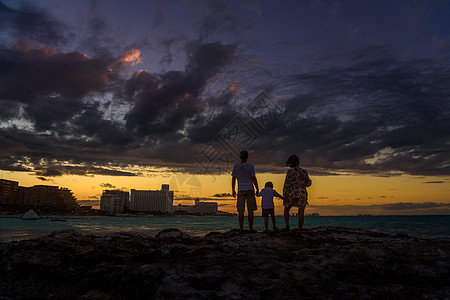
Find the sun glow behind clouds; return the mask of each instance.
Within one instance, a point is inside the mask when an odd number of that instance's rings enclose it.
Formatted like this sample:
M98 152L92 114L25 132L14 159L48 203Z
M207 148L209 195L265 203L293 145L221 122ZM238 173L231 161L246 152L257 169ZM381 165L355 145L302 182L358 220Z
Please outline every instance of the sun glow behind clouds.
M141 51L137 49L133 49L121 57L121 61L129 63L133 66L137 65L138 64L143 64L143 60L141 56Z

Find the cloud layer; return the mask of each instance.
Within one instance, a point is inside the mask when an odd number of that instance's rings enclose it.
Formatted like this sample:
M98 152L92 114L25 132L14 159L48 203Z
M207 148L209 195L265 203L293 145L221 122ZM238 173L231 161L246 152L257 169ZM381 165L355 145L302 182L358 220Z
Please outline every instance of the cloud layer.
M448 131L450 127L450 68L448 62L436 61L431 58L399 59L390 47L377 44L362 47L325 50L314 57L321 62L314 66L298 68L293 60L286 60L282 71L270 68L268 62L248 55L253 51L260 53L268 49L250 49L236 38L243 27L249 30L227 7L209 4L203 6L204 18L194 24L200 34L198 40L179 35L170 42L179 44L185 57L184 70L160 72L134 71L133 67L142 63L141 51L126 46L118 53L96 44L94 55L85 55L81 49L61 50L73 33L45 11L25 6L13 9L0 2L0 28L11 35L0 48L0 170L33 172L41 178L71 174L88 175L137 176L142 170L160 167L191 173L225 172L236 159L236 151L246 147L259 171L279 172L288 156L295 153L300 156L302 165L317 174L337 174L341 172L370 173L387 176L404 173L418 175L450 175L450 143ZM264 90L264 99L256 103L255 97ZM214 38L227 34L227 43ZM271 53L274 61L281 59L276 53Z

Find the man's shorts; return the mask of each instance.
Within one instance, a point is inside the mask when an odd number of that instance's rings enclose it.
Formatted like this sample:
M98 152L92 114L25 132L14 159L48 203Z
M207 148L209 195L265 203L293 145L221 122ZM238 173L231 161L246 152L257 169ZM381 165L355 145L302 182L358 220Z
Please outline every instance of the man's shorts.
M268 217L270 215L274 216L274 208L266 209L263 208L262 211L262 216L264 217Z
M245 207L247 204L247 210L249 211L253 211L257 210L257 206L256 202L255 193L253 190L248 190L244 191L238 191L237 198L237 208L238 212L245 212Z

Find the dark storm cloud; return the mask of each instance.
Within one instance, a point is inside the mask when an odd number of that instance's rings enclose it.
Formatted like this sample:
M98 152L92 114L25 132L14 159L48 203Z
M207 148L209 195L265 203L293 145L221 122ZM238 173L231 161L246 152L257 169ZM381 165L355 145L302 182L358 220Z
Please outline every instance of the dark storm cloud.
M449 71L430 60L397 61L378 49L365 49L352 55L353 63L297 75L297 84L303 86L304 92L294 97L280 101L282 112L274 114L267 129L258 132L255 140L251 146L253 162L259 164L259 172L285 173L283 163L289 155L295 153L300 155L302 165L311 169L312 175L335 174L342 172L376 173L387 177L402 173L427 175L444 175L449 173L448 142L449 115L448 86ZM218 134L237 114L236 109L246 110L233 104L236 94L227 90L201 99L200 95L210 79L234 61L236 45L192 42L186 46L188 61L185 71L173 71L160 74L138 72L126 81L117 81L115 98L132 106L124 115L125 125L106 119L102 110L114 108L115 103L83 102L81 98L92 92L101 92L112 80L109 75L85 87L68 84L66 89L59 89L55 86L37 83L20 92L17 84L3 87L2 92L9 95L9 100L0 101L4 105L14 102L17 110L23 110L22 115L33 121L37 130L51 130L58 135L35 135L11 129L3 131L1 142L11 155L11 169L17 154L32 157L31 163L37 166L41 157L63 161L68 149L87 149L88 156L74 156L65 160L81 163L117 161L116 153L128 153L128 159L142 165L151 165L150 161L161 161L168 167L198 174L206 172L203 167L194 163L203 146L216 139ZM87 59L86 65L101 74L110 74L105 70L109 64ZM77 170L56 170L63 174L101 174L99 170L83 169ZM75 65L81 56L73 54ZM107 156L99 157L101 151L106 152ZM272 151L268 154L267 147L270 143ZM8 111L3 114L6 118L12 113ZM28 78L32 83L36 73ZM114 170L110 174L124 175ZM51 168L41 171L44 176ZM60 61L50 58L51 64ZM150 160L138 162L141 157ZM61 76L70 76L64 73L57 73ZM17 101L10 100L15 94ZM45 95L38 95L41 89ZM76 137L90 137L85 140ZM80 73L85 74L83 66ZM38 96L32 98L34 91Z
M114 121L104 119L101 109L98 105L91 105L85 107L84 111L73 117L73 124L72 133L79 135L86 135L93 138L94 142L90 142L92 146L104 147L111 144L116 152L122 152L127 149L122 147L122 146L130 144L135 138L127 132L121 125Z
M12 127L2 130L1 141L3 145L2 152L6 154L2 160L3 168L15 170L35 170L39 176L60 176L66 174L88 175L97 174L124 175L136 175L132 173L94 167L89 165L106 163L119 153L132 153L130 160L149 157L153 159L165 161L167 166L193 160L195 143L205 141L199 134L202 127L210 132L203 136L209 137L233 111L228 107L225 115L223 110L212 120L202 120L202 126L195 127L198 133L192 133L193 145L184 139L189 133L179 133L191 119L201 116L204 108L199 96L209 79L214 76L225 66L232 63L237 45L224 45L220 43L201 43L197 41L187 41L183 36L168 44L184 42L187 61L185 72L168 72L161 74L137 73L126 82L115 81L119 98L128 102L132 107L125 115L126 127L112 120L106 120L102 111L106 107L93 100L93 96L109 89L121 67L120 57L114 59L102 45L111 44L108 40L108 24L93 4L94 15L90 19L90 36L81 43L98 56L90 58L77 52L59 53L47 46L37 47L24 39L13 46L0 48L0 105L7 108L1 111L0 117L5 120L17 118L31 121L37 133ZM225 27L212 20L202 22L202 32L231 31L236 21L228 9L222 10L224 4L211 2L204 5L205 9L223 20ZM62 27L42 11L22 9L33 12L30 22L37 20L49 27L47 39L51 39L54 44ZM3 19L2 26L8 26L17 31L20 27L13 16L21 13L2 6L2 12L8 14L8 19ZM30 39L37 36L31 30L24 30ZM222 105L217 101L213 101L213 110ZM68 162L79 166L63 166L63 162ZM139 164L147 164L141 160Z
M46 179L48 178L38 176L37 179L38 179L42 181L53 181L50 179Z
M103 183L99 185L104 188L112 188L110 189L115 188L115 186L109 183Z
M88 176L97 175L118 176L138 176L135 173L98 167L92 166L53 166L52 169L44 169L40 170L39 166L35 166L36 174L41 176L50 177L54 177L66 175L71 175Z
M1 84L0 97L3 99L13 99L28 103L39 100L35 96L56 98L61 97L70 97L78 100L90 92L97 91L102 91L107 81L112 79L112 73L110 68L114 61L113 57L89 58L78 52L64 53L56 53L52 48L44 47L33 47L32 43L22 42L15 45L14 48L0 48L0 74Z
M129 143L133 138L124 132L123 128L114 121L104 119L101 106L95 100L92 105L86 102L86 98L92 98L105 92L109 86L115 82L122 63L121 59L104 56L100 58L89 58L77 52L67 53L56 53L52 48L34 48L30 43L21 43L10 49L4 48L0 49L0 107L8 107L0 113L0 119L25 118L34 123L34 128L39 131L51 130L59 136L85 135L91 136L102 145Z
M6 100L0 102L0 120L4 119L5 120L16 117L18 112L20 111L21 107L20 103L19 103L15 101Z
M56 20L45 11L32 6L30 3L20 2L20 7L17 9L11 8L0 1L0 30L16 38L24 38L47 44L53 45L62 43L66 41L66 38L64 34L64 25Z
M208 143L217 137L218 132L224 128L232 119L238 115L235 109L230 104L233 100L234 94L228 91L227 91L222 94L214 95L208 98L206 102L206 106L203 107L203 111L209 113L199 114L191 119L188 126L188 136L190 141L195 144L202 143Z
M62 171L54 169L47 169L43 170L39 170L35 173L38 175L48 177L53 177L62 176L64 173ZM84 172L76 172L77 176L78 175L86 174Z
M18 161L13 158L15 157L5 156L0 156L0 169L5 171L9 171L24 172L32 171L31 169L24 166L17 162Z
M0 149L2 150L1 154L6 154L10 155L16 152L24 149L23 145L12 136L10 136L6 135L4 131L0 130ZM12 133L15 130L11 130Z
M233 60L236 45L224 45L217 43L200 44L192 41L186 45L188 61L185 72L171 71L157 76L144 72L137 73L126 83L123 93L124 97L134 104L132 108L125 116L128 130L136 130L139 135L153 135L160 136L168 133L172 133L184 128L186 120L195 116L202 111L199 95L209 79Z
M105 144L80 141L74 137L71 140L52 135L39 134L17 129L2 129L0 132L0 142L1 148L0 165L2 170L29 171L35 171L38 176L60 176L69 174L86 176L95 175L132 176L136 176L136 173L123 171L129 165L117 160L117 156L122 152L117 151L117 147L109 147Z
M375 47L375 49L364 49L350 56L352 63L302 74L297 77L297 84L302 86L305 92L284 102L284 114L279 117L282 121L268 131L255 142L254 147L262 150L270 141L275 149L283 149L282 154L285 158L290 152L300 154L303 164L311 167L362 172L403 172L411 174L436 175L450 174L449 159L450 148L448 130L450 126L450 71L447 66L428 60L398 61Z
M113 78L110 66L114 62L109 58L90 59L79 53L55 53L51 48L33 48L32 44L23 43L9 49L5 48L0 48L0 107L9 107L0 114L1 119L10 119L24 117L34 123L35 129L40 131L51 129L63 135L70 132L72 128L66 128L74 116L80 115L96 109L88 106L83 102L83 97L93 93L102 93Z

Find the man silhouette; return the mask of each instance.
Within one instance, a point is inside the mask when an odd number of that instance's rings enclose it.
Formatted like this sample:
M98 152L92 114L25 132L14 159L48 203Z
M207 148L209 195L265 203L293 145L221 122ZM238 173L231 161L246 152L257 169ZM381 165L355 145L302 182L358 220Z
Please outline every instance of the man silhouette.
M238 215L240 230L243 231L244 220L245 206L247 206L248 216L249 230L253 231L254 212L257 208L254 187L256 188L256 193L259 193L258 183L255 174L255 170L253 165L247 162L248 158L248 151L241 151L240 156L241 162L234 165L232 173L232 193L233 197L236 197L236 189L235 191L236 178L238 182L237 205Z

